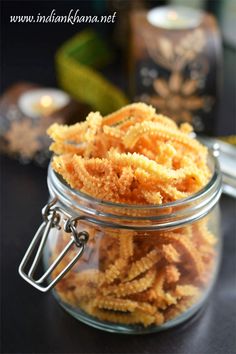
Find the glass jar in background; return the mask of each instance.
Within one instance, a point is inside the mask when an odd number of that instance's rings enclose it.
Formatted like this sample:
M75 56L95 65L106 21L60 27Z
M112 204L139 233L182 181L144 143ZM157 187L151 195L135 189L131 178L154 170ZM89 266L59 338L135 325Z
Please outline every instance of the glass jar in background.
M41 291L46 291L54 287L53 292L57 300L63 308L78 320L97 328L113 332L138 334L154 332L172 327L190 318L202 305L212 289L217 274L221 252L220 218L218 202L221 192L221 178L218 165L213 156L209 156L209 163L212 173L212 178L202 190L188 198L162 205L133 205L117 204L98 200L72 189L49 166L48 183L50 194L54 201L46 206L43 213L45 221L39 229L19 268L20 274L30 283ZM34 273L42 250L46 272L40 279L34 281ZM33 249L41 239L36 258L27 274L24 269ZM42 285L48 275L51 283L46 286Z

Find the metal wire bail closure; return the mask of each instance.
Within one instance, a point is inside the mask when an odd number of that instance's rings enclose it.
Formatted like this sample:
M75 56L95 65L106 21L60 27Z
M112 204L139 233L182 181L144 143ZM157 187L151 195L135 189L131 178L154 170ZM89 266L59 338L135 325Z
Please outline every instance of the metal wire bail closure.
M34 287L42 292L46 292L53 288L65 275L73 266L82 255L86 244L90 235L85 231L77 232L76 225L80 217L74 218L63 210L55 205L57 201L57 198L55 198L47 204L42 210L42 214L44 221L40 226L37 231L23 258L18 269L22 278ZM64 231L71 234L71 239L62 251L42 276L38 279L34 279L34 275L41 258L43 250L50 232L54 228L61 229L60 223L61 219L59 212L63 213L67 218L64 223ZM57 266L72 247L74 245L78 246L78 253L56 277L46 285L42 285L48 278ZM30 264L30 258L35 251L37 252L28 272L26 269Z

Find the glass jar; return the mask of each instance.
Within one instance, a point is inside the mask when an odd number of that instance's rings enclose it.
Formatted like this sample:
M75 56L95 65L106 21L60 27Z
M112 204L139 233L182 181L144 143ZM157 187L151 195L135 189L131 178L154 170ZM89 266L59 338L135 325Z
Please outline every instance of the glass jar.
M50 194L53 199L43 210L44 223L39 228L19 268L21 276L31 284L43 292L52 289L57 300L64 309L77 319L96 328L118 333L149 333L172 327L188 319L202 306L213 286L217 273L221 251L220 219L218 202L221 192L221 178L218 165L214 157L210 155L209 162L213 177L202 190L188 198L163 205L133 205L117 204L95 199L72 189L49 166L48 183ZM46 273L35 281L35 272L42 252ZM28 273L25 269L36 246L37 246L36 256ZM47 277L50 277L48 285L43 285Z

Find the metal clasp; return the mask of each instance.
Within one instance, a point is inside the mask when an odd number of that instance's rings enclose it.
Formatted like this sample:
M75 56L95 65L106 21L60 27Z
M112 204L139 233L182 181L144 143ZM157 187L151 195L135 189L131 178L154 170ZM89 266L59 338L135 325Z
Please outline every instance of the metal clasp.
M44 221L37 231L24 256L21 262L18 270L22 278L37 289L43 292L46 292L53 288L65 275L73 266L82 255L84 251L85 245L88 241L89 235L86 231L77 232L76 225L80 217L74 218L59 207L55 206L58 198L55 198L42 209L42 214ZM34 275L41 258L43 250L50 232L54 228L61 229L60 223L61 219L59 212L63 213L67 218L64 223L64 231L71 234L71 239L62 251L42 276L38 279L33 278ZM78 246L78 252L76 255L58 275L47 285L43 285L43 284L51 274L64 257L74 245ZM25 271L26 268L34 251L36 251L35 257L30 267L29 271ZM37 244L39 249L36 250Z

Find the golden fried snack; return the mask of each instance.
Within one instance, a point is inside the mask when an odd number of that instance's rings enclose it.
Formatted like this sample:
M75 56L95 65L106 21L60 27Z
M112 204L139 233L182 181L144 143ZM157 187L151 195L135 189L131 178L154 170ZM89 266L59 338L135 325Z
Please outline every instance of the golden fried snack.
M196 222L169 230L148 232L114 229L105 230L96 226L84 226L90 235L90 240L87 246L88 250L76 265L56 287L57 293L63 302L80 309L98 320L127 325L157 326L179 316L200 300L206 286L211 279L215 263L217 239L208 229L208 217ZM53 140L51 149L55 154L52 163L53 169L62 176L71 187L95 198L115 203L155 205L160 205L188 197L206 185L210 177L210 172L207 165L207 149L191 136L192 128L187 122L179 127L169 118L156 113L154 108L143 103L133 103L103 118L98 112L88 114L86 121L69 127L55 124L49 128L48 133ZM52 252L52 260L56 258L68 241L63 236ZM62 263L52 276L56 276L66 264ZM138 210L132 212L132 216L140 214Z
M179 128L172 120L164 116L156 114L154 108L143 103L136 103L125 107L104 118L97 112L89 114L85 122L78 123L71 127L54 124L47 131L54 141L50 148L58 155L53 158L52 166L71 186L97 198L114 202L138 204L160 204L184 198L197 191L206 184L210 176L206 163L207 149L189 135L192 127L188 124L184 124Z
M93 316L98 318L103 321L107 321L112 323L127 324L127 325L134 324L143 324L145 328L146 327L156 322L159 318L156 319L156 317L152 315L150 315L138 310L131 313L126 313L122 314L118 313L103 311L96 308L94 308L89 312L86 308L86 312L91 314Z
M129 233L122 231L119 235L115 234L106 241L108 236L104 235L104 242L100 246L100 267L103 271L96 269L89 269L68 274L65 285L59 283L57 291L63 301L80 308L92 316L104 321L122 324L160 325L164 322L180 315L197 302L201 294L201 290L198 279L199 275L196 271L196 259L191 257L188 247L183 247L177 233L170 232L160 233L153 238L149 236L151 246L153 242L157 247L145 254L139 243L142 239L147 240L147 235L132 236L132 253L121 257L120 240L128 240ZM199 242L199 229L202 230L202 220L187 230L192 242ZM204 258L204 254L198 251L202 258L203 273L208 269L209 261ZM113 249L120 254L120 258L114 260L112 254ZM209 241L201 237L201 246L209 245ZM194 253L194 245L190 251ZM171 239L175 241L172 246ZM139 256L143 251L143 257ZM192 232L198 230L197 234ZM103 263L107 264L104 268Z
M105 117L104 116L103 125L116 125L122 123L128 119L133 118L137 121L141 121L145 119L151 119L155 114L155 109L151 106L147 106L146 104L142 103L135 103L128 105L113 113Z
M112 310L116 311L127 312L127 311L132 312L136 309L138 308L138 303L134 301L126 299L122 299L114 297L104 296L100 296L95 298L93 305L101 309L105 309Z
M169 283L175 283L179 280L181 275L178 269L175 265L171 264L172 265L167 265L166 268L166 282Z
M141 292L149 288L152 284L155 278L156 272L155 270L149 270L146 275L138 280L135 280L117 285L113 285L106 287L105 286L102 290L103 295L114 294L118 297L124 297L128 295Z
M161 257L158 251L154 249L154 250L151 251L146 255L140 259L132 263L130 270L129 269L127 280L129 280L129 281L135 278L146 271L153 267L161 258Z
M110 284L121 275L122 271L127 266L127 262L122 258L119 259L115 261L115 263L110 265L107 269L104 274L103 281L108 284Z
M121 232L119 238L119 245L120 255L123 259L127 259L133 256L133 235L128 233Z
M169 262L172 263L176 263L180 262L180 255L177 250L176 250L172 244L167 244L166 246L165 243L162 247L163 254L165 259Z

